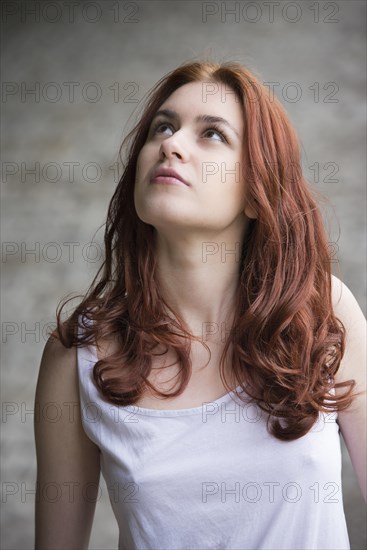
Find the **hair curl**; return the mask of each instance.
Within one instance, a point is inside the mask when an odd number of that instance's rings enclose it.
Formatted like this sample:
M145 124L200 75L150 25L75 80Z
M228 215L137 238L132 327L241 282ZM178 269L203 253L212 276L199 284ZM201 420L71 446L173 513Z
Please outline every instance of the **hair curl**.
M232 343L231 362L235 379L262 410L268 413L267 427L270 434L281 440L294 440L306 434L317 419L320 411L328 412L346 409L352 402L353 379L336 385L334 379L345 350L345 327L335 316L332 307L330 262L327 237L316 201L302 173L298 139L283 107L275 97L270 97L267 90L250 70L235 62L215 63L207 60L184 63L158 81L148 94L146 106L140 120L123 141L120 150L127 144L127 162L109 205L104 236L105 259L84 297L68 319L61 321L61 311L72 298L67 299L56 311L57 327L53 334L67 347L95 344L100 338L116 336L119 351L95 363L93 371L95 384L108 401L121 406L134 405L148 385L161 398L180 395L187 385L191 374L190 342L198 339L186 329L183 320L162 300L156 280L156 259L154 249L154 227L141 221L136 213L133 196L137 158L146 140L153 116L165 100L178 88L190 82L221 83L231 88L240 99L244 115L243 164L246 168L247 200L258 216L250 221L241 252L240 273L233 329L228 335L220 361L220 372L224 385L230 390L223 373L224 360ZM172 393L158 392L147 379L152 367L152 354L158 345L175 351L180 370L180 386ZM343 395L335 395L333 387L350 386ZM82 318L82 335L77 331Z

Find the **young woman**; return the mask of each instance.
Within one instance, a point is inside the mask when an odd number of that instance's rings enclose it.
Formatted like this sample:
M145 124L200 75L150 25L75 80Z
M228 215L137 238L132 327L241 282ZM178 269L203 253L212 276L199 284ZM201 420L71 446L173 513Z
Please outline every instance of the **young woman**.
M57 403L61 413L55 423L41 413L35 424L38 471L38 501L36 507L36 549L87 548L98 494L98 482L102 471L120 530L119 549L347 549L349 544L342 500L340 430L345 440L363 495L366 500L366 403L365 318L350 289L331 273L327 239L318 206L303 175L297 138L284 110L250 71L238 64L203 61L183 64L160 80L149 94L144 113L126 140L131 139L123 174L110 203L105 232L106 260L83 301L63 323L57 311L58 328L46 344L41 363L35 401L40 412L48 402ZM47 487L56 487L59 499L48 497Z

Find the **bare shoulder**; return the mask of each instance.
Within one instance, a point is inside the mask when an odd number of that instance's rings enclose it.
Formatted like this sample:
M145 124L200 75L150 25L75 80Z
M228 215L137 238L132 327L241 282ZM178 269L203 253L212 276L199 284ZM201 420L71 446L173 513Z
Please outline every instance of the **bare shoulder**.
M343 282L339 278L332 274L331 276L332 286L332 299L333 305L335 312L340 313L350 319L354 316L356 321L358 317L361 320L361 316L365 320L363 313L355 297L349 287Z
M366 336L366 319L356 298L348 286L332 274L332 300L334 312L336 316L344 325L346 332L346 356L350 361L343 360L343 368L349 370L354 364L358 363L358 369L366 370L365 360Z
M59 339L52 336L50 336L47 341L44 348L43 353L42 360L43 364L50 365L57 361L59 367L70 368L75 368L77 363L76 347L66 348Z
M74 437L78 444L91 445L92 443L85 434L81 420L77 350L76 346L67 349L57 338L50 337L45 345L40 363L35 395L35 408L43 414L35 415L35 429L36 441L41 447L43 443L42 438L56 438L57 443L62 441L61 434L67 438ZM52 422L43 411L52 411L57 417L57 422Z
M366 471L367 441L366 437L367 429L367 403L366 399L367 377L367 332L366 319L354 295L347 285L332 275L332 294L334 314L344 325L346 332L346 339L345 352L341 361L339 369L335 376L335 382L343 382L351 379L355 381L354 391L359 394L353 401L350 407L343 411L339 411L337 420L352 462L364 500L367 502L367 486ZM336 394L345 392L345 388L336 388Z
M357 383L360 385L365 385L366 366L366 319L358 302L350 288L337 277L332 274L332 300L334 312L336 316L344 325L346 332L346 348L336 379L338 381L358 378Z
M44 392L48 393L46 398L50 399L59 397L60 399L65 395L71 396L78 401L77 353L76 347L66 348L57 338L51 337L47 341L43 351L39 370L37 386L37 397Z
M44 348L39 371L35 396L35 408L38 412L34 418L34 426L37 462L37 493L35 517L35 546L40 550L52 550L58 548L87 548L93 520L100 473L100 450L87 436L83 428L81 417L77 363L77 347L65 348L59 340L50 337ZM46 490L50 483L58 488L60 498L50 506L50 502L45 498ZM84 491L87 486L92 488L88 493L90 499L86 500ZM71 484L74 491L71 498L66 488Z

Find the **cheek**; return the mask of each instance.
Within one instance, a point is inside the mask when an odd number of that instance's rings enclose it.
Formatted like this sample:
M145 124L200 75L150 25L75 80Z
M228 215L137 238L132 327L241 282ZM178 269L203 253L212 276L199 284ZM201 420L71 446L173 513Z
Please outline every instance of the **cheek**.
M145 178L154 165L154 158L151 150L145 145L141 150L137 158L136 167L136 174L135 178L136 182L141 182L141 180Z
M149 160L149 151L143 148L140 152L137 160L136 165L134 189L134 201L135 209L137 213L139 218L144 222L148 223L148 220L145 219L147 208L147 188L149 176L149 173L152 168L153 164Z
M135 208L139 202L139 197L141 196L142 192L142 184L143 174L142 170L143 166L142 159L141 155L139 155L136 166L135 174L134 191L134 198Z
M244 188L243 179L236 168L236 174L234 165L227 169L223 164L218 170L218 172L214 175L207 177L207 181L203 185L206 190L214 194L227 202L231 200L238 201L239 197L243 196Z
M139 181L141 177L142 167L142 157L141 152L138 157L136 165L135 178L135 182L137 182Z

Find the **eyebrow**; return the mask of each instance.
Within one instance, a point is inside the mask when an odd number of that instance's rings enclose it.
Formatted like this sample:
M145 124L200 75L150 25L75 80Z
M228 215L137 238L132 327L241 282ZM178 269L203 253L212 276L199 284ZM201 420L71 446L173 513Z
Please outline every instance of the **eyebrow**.
M199 115L193 120L197 123L202 122L209 123L220 123L228 127L235 133L238 138L241 139L239 134L235 128L225 119L221 117L217 116L209 115ZM153 117L152 121L159 116L165 116L170 119L176 121L180 118L177 112L173 110L169 109L162 109L158 111Z

